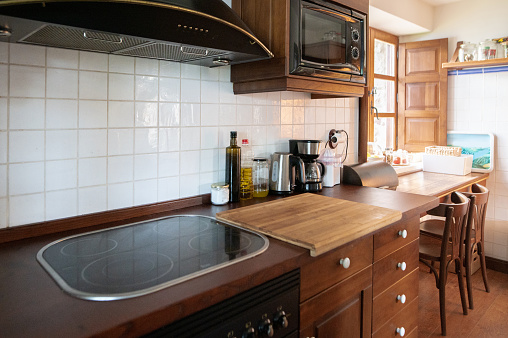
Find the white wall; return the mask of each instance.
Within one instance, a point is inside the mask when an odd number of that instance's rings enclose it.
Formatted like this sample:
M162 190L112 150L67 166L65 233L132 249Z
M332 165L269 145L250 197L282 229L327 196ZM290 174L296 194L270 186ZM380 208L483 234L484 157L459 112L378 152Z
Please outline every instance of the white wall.
M491 192L488 208L488 217L485 233L486 251L488 256L508 261L508 106L505 101L508 96L508 67L503 67L476 74L448 75L448 130L490 132L496 135L496 144L494 170L490 175L487 185ZM405 42L444 38L449 38L449 57L453 54L457 41L468 41L477 43L487 38L496 38L508 36L508 25L505 17L508 12L508 1L504 0L465 0L457 3L436 7L434 11L434 30L427 34L412 35L400 37L400 42Z
M350 162L354 161L358 110L358 99L340 99L310 100L310 94L287 92L241 95L233 95L229 67L212 69L170 62L16 44L0 43L0 228L13 226L187 197L210 192L210 183L224 180L225 148L229 143L229 131L239 131L239 139L250 138L255 156L267 156L276 151L288 151L288 138L326 139L331 128L345 129L350 134Z
M433 28L431 32L422 34L401 36L399 41L402 43L412 41L416 41L445 38L448 38L449 50L448 48L449 58L453 55L458 41L464 41L476 43L488 39L504 37L508 36L508 24L506 20L506 13L508 13L508 1L504 0L463 0L459 2L434 7L433 12Z

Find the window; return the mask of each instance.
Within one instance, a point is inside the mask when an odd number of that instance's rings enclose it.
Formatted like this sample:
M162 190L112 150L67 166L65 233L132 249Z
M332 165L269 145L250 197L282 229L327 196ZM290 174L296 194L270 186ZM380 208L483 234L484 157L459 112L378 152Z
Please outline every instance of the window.
M397 86L397 60L398 38L390 34L373 29L370 29L370 45L372 53L368 56L374 60L369 64L374 65L370 83L373 88L369 88L370 100L369 135L369 141L378 144L383 150L388 147L396 149L396 132L397 104L396 100Z

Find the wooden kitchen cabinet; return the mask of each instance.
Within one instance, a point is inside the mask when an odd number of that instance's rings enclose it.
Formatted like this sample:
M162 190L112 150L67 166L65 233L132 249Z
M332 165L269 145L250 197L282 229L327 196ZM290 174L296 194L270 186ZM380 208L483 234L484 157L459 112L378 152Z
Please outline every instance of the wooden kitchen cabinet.
M253 32L274 55L272 59L233 65L231 69L231 79L234 93L239 94L278 91L297 91L323 95L332 95L336 97L362 97L364 93L364 85L350 82L343 82L321 78L293 75L289 74L289 57L290 43L289 36L290 14L290 0L232 0L232 7ZM350 0L336 1L339 5L351 8L362 13L368 14L368 0L362 0L358 1ZM340 46L326 46L322 45L314 48L340 48Z
M366 236L316 258L309 263L301 267L300 308L300 337L370 337L371 333L372 313L372 270L373 236ZM350 264L347 268L339 263L347 257Z
M372 327L373 337L398 337L402 328L406 336L417 335L418 311L418 297L419 217L415 216L407 220L398 222L374 235L373 292L373 323ZM405 299L405 303L401 303L403 294ZM405 266L403 271L402 262Z
M369 267L338 283L326 290L306 301L300 305L300 337L304 338L309 337L371 337L372 289L372 270L370 265Z

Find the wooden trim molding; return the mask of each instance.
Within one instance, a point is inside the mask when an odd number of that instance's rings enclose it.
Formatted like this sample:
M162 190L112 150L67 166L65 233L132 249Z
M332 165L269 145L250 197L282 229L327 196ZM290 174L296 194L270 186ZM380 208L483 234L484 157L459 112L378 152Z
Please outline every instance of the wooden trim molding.
M210 204L210 194L205 194L187 198L138 206L101 212L90 214L42 222L27 225L11 227L0 230L0 244L13 241L61 232L84 228L109 223L116 222L120 223L126 220L142 217L149 218L154 218L149 216L184 208L206 204Z
M507 274L508 274L508 261L501 260L499 259L486 256L485 259L486 263L486 267L489 269Z

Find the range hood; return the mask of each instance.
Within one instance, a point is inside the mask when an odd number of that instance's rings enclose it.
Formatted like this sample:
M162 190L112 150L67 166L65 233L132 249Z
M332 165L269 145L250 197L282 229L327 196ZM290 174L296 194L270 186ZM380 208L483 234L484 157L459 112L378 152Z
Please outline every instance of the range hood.
M189 63L209 67L267 59L274 56L254 35L234 11L221 0L29 0L2 0L0 4L0 41L6 42L34 44L59 48L65 48Z

